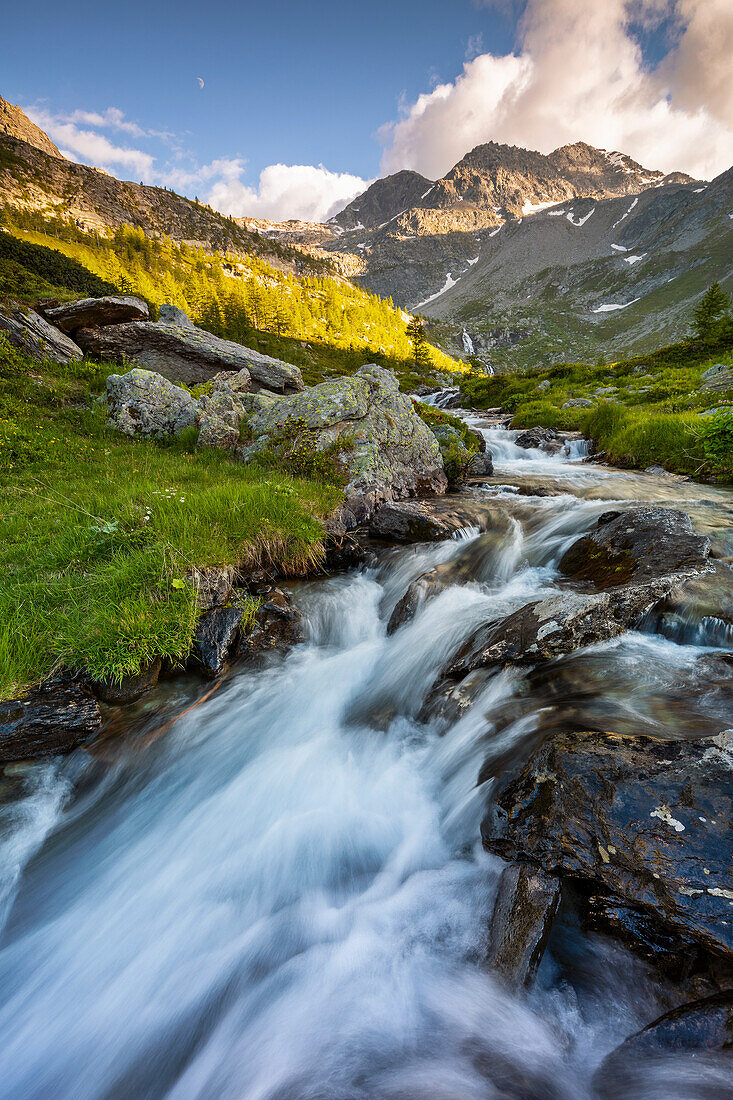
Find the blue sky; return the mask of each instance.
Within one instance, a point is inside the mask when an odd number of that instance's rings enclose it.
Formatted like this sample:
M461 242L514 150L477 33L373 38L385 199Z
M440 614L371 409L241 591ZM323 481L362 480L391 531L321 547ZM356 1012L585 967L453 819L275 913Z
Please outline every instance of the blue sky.
M41 0L29 11L15 4L3 16L4 51L0 94L28 110L65 152L123 177L168 184L187 194L198 194L228 212L269 216L323 217L382 172L410 166L435 179L475 144L493 139L547 150L579 138L610 148L621 148L650 166L711 174L733 146L725 50L733 20L731 0L372 0L369 4L330 0L272 0L268 3L145 4L132 0L122 9L85 1L62 5ZM717 19L716 41L706 41L705 76L695 75L710 15Z

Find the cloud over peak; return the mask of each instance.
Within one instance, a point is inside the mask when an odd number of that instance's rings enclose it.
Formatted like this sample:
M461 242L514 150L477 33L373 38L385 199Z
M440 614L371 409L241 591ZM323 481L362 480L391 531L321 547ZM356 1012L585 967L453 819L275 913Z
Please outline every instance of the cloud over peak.
M733 4L726 0L527 0L518 28L518 51L500 57L486 52L466 61L460 76L424 94L380 133L385 146L381 168L387 173L408 167L433 178L443 175L471 148L491 140L525 146L545 152L580 139L601 147L622 150L649 167L669 171L678 169L707 178L729 166L733 147L733 98L730 91L729 65L733 47ZM675 29L675 42L657 68L649 68L633 30L635 26L663 21Z

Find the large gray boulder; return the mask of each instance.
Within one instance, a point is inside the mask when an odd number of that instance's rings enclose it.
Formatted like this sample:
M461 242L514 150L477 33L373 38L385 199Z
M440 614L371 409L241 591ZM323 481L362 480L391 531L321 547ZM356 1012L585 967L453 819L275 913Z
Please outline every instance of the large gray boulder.
M704 372L701 377L701 390L709 392L725 392L733 389L733 366L722 364L715 364Z
M264 395L245 396L244 401L250 412L248 428L254 443L243 453L243 457L254 454L262 447L276 445L298 432L305 445L324 451L334 445L340 450L348 480L343 518L347 526L353 526L370 518L381 502L413 496L442 494L448 485L437 439L414 410L410 398L400 393L397 380L391 372L374 364L361 368L355 375L321 383L294 396L275 398Z
M106 382L108 415L113 426L126 435L147 437L166 438L180 434L186 428L197 425L200 411L198 402L185 390L176 386L166 378L153 372L136 368L123 375L110 375Z
M130 296L108 296L99 298L84 298L44 310L46 319L65 333L71 333L82 327L110 325L138 320L149 320L149 311L147 303L138 297Z
M131 361L148 370L157 372L172 381L196 384L208 381L221 371L236 372L249 371L253 388L260 388L278 393L296 392L303 389L302 377L297 367L246 348L236 343L221 339L197 327L183 327L178 323L133 321L128 323L80 329L75 336L85 352L119 363Z
M38 314L31 310L26 313L20 310L13 310L0 314L0 336L4 336L12 346L17 348L38 361L50 360L59 363L65 363L81 359L83 355L81 348L68 337Z
M167 303L161 305L159 309L158 320L168 324L172 324L185 329L192 329L196 327L188 316L184 311L172 304Z

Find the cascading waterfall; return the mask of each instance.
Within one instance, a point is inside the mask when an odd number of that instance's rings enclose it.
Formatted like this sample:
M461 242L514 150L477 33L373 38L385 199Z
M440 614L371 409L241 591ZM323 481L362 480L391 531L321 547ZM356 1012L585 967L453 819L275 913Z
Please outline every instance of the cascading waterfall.
M442 666L476 625L556 590L559 556L610 504L572 491L603 483L608 473L574 458L517 449L512 431L484 430L501 478L518 468L563 479L569 490L550 497L524 496L498 484L484 493L485 505L506 515L506 530L498 540L473 528L445 543L390 551L371 569L304 585L295 590L308 624L308 640L267 670L240 673L159 740L106 761L79 752L61 762L28 769L19 798L5 809L0 861L5 920L0 945L0 1096L31 1100L98 1100L115 1097L238 1100L477 1100L489 1097L586 1099L593 1071L607 1051L662 1009L641 965L621 948L559 922L532 994L514 997L481 965L501 862L479 847L479 823L486 792L476 781L484 760L521 747L541 722L545 700L524 697L522 672L512 668L490 675L474 705L451 726L420 714ZM710 650L649 634L631 634L572 657L568 667L581 671L589 717L617 713L664 727L658 699L673 684L687 683L700 722L708 721L704 664ZM410 582L437 566L456 569L456 579L390 637L385 624ZM509 722L498 718L519 699L523 713Z

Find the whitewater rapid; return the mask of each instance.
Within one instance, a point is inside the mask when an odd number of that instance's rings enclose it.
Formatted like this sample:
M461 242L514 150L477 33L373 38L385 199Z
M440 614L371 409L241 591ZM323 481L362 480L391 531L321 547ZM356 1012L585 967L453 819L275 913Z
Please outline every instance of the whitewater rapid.
M486 759L519 749L541 720L542 705L527 703L518 717L499 721L509 703L520 698L523 673L510 668L489 677L479 699L456 723L420 716L442 665L475 625L555 589L559 556L609 505L570 491L602 482L606 472L580 461L582 448L556 458L515 447L513 433L485 430L501 478L521 467L566 480L567 494L525 497L499 485L485 491L486 506L507 512L506 531L496 540L472 530L446 543L388 551L375 567L295 587L295 596L306 617L308 639L265 671L241 671L158 739L131 738L121 750L30 767L19 780L23 789L1 807L0 1096L17 1100L144 1098L240 1100L485 1100L490 1097L588 1098L592 1073L608 1050L664 1008L641 963L608 941L582 935L561 916L532 994L512 997L482 964L501 861L480 850L479 825L486 793L476 780ZM699 666L708 650L641 633L576 656L585 681L598 687L598 706L664 724L655 702L671 683L703 684ZM461 565L465 579L420 608L414 620L388 637L385 624L410 581L446 562ZM139 707L155 725L155 697Z

